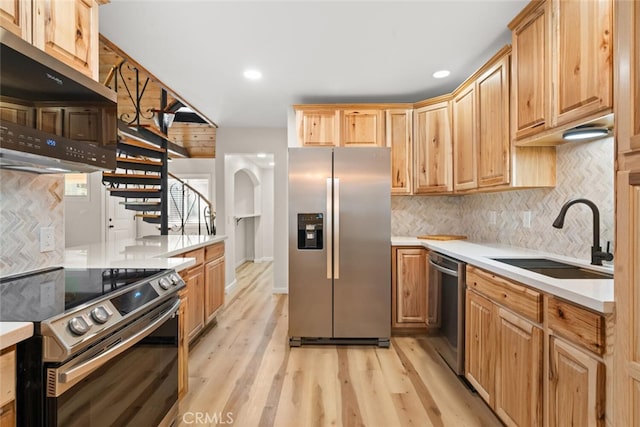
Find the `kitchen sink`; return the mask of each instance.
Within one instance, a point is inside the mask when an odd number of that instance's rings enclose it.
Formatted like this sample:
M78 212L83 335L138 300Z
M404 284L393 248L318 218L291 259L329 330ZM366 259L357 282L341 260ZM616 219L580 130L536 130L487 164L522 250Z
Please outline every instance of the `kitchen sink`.
M561 279L612 279L613 275L608 273L600 272L569 264L544 258L492 258L493 260L507 264L551 277Z

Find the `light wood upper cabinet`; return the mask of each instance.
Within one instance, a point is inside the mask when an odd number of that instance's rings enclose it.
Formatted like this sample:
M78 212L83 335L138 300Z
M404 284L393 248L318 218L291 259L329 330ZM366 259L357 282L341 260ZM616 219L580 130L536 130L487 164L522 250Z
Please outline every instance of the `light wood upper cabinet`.
M507 54L502 56L498 62L492 66L476 80L477 114L478 138L477 143L478 159L477 178L479 187L487 187L510 183L510 140L509 123L510 114L509 105L509 61L511 57Z
M495 336L494 306L493 302L467 289L466 293L465 334L465 377L471 383L478 393L489 405L493 406L495 399L495 380L496 358L498 349Z
M547 145L561 143L563 131L585 123L598 123L613 110L613 48L612 44L613 30L613 0L574 1L560 0L531 1L509 25L512 31L513 59L512 63L514 128L513 136L519 145Z
M411 194L412 190L412 157L413 146L412 141L412 109L393 109L386 111L386 145L391 148L391 194Z
M384 111L380 110L372 110L360 109L358 110L345 110L341 111L341 145L346 147L353 146L385 146L384 129L384 122L385 118Z
M34 0L33 19L33 44L49 54L94 79L98 81L99 65L98 49L99 41L98 4L93 0Z
M298 135L298 140L302 146L340 146L340 110L327 108L318 110L296 110L296 116Z
M477 137L476 112L476 97L475 84L472 83L455 93L452 102L452 123L453 141L454 191L460 191L478 188L478 183L477 168L478 164L477 149L476 141Z
M25 40L31 43L32 39L32 5L31 1L15 0L0 0L0 26L10 31Z
M446 99L414 110L414 194L440 193L452 192L453 188L453 168L450 100Z
M604 110L610 111L613 105L612 63L613 59L613 0L567 1L549 0L553 8L554 25L553 30L557 38L554 42L555 50L553 56L554 62L553 96L556 125L562 125Z
M549 427L576 426L595 427L604 425L604 364L594 357L555 337L550 337L549 396Z
M499 345L496 373L495 400L495 411L508 426L542 426L542 363L543 338L542 330L530 322L504 309L497 309L498 319L497 337Z
M549 53L549 42L550 14L548 2L532 3L524 11L524 18L511 27L512 31L513 109L515 118L514 129L514 137L519 139L548 128L549 110L547 95L550 75L548 61Z

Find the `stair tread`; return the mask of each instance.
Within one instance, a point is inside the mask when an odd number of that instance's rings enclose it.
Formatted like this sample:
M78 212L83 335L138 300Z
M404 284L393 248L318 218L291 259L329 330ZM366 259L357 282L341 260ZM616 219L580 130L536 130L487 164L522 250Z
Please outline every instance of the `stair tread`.
M161 204L161 202L141 201L138 202L134 201L129 201L125 202L120 202L120 204L125 205L135 205L154 206L160 206Z
M132 192L160 192L161 190L157 188L151 188L153 189L147 188L122 188L110 187L106 189L110 191Z
M162 153L166 152L166 150L162 148L157 147L147 144L135 140L129 139L120 139L117 144L123 144L133 146L150 150Z
M118 157L116 158L118 162L123 162L141 164L151 165L158 166L162 166L162 162L160 161L155 161L148 159L125 157Z
M108 177L129 178L156 179L160 179L161 177L160 175L156 174L134 174L122 173L104 172L102 177Z
M136 214L133 216L137 217L144 218L158 218L162 217L158 214Z

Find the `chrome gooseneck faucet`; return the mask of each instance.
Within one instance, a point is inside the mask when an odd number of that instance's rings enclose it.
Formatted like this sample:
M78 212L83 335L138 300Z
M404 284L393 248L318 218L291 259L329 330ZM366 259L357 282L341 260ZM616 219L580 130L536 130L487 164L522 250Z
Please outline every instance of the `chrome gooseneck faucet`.
M590 207L593 213L593 245L591 249L591 265L602 265L602 261L609 261L613 260L613 254L609 252L610 250L610 242L607 243L607 249L603 252L600 246L600 224L599 211L595 203L587 199L581 198L568 201L563 205L559 214L553 223L553 227L560 229L563 228L565 216L569 207L577 203L581 203Z

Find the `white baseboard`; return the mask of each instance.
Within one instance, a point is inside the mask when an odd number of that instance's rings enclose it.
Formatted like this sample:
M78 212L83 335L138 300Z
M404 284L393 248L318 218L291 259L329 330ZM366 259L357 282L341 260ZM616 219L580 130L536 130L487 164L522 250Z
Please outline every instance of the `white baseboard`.
M231 283L225 286L225 293L227 294L231 294L229 293L234 292L238 284L236 279L234 279Z
M273 293L276 294L288 294L288 288L286 287L274 287L273 289Z
M236 263L235 267L236 269L246 262L248 261L250 261L245 258L243 258L243 259L237 262Z
M254 263L272 262L273 262L273 257L261 257L263 258L258 258L254 259Z

